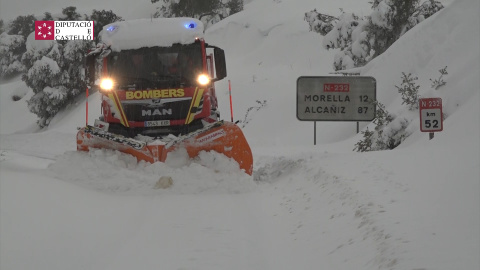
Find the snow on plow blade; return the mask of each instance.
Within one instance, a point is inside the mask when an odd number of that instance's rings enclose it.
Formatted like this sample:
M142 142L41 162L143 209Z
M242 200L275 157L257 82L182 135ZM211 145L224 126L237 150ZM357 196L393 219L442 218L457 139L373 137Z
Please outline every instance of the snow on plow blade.
M252 175L253 169L253 159L251 150L240 128L234 124L229 122L217 122L199 130L176 138L168 141L161 141L157 140L151 143L146 142L110 133L96 127L88 126L79 129L77 136L77 151L89 151L89 148L100 148L117 150L132 155L136 157L138 161L143 160L152 163L159 161L163 162L166 160L168 153L180 148L185 148L190 158L197 157L200 151L215 151L235 160L239 165L247 174Z

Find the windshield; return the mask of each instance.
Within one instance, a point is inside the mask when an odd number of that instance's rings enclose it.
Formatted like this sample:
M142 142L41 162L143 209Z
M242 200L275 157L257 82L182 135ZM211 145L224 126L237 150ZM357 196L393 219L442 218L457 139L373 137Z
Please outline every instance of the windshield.
M161 47L142 48L134 50L124 50L120 52L115 52L108 56L108 72L120 89L145 89L194 86L197 76L202 72L202 58L201 47L199 43L195 43L188 45L175 45L167 48Z

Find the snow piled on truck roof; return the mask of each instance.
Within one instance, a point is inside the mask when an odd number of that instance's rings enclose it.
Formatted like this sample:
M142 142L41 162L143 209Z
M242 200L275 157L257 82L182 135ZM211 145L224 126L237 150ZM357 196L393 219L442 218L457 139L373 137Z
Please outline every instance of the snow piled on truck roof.
M109 24L103 27L103 30L99 33L101 41L107 45L111 46L112 50L117 51L129 49L136 49L146 47L160 46L165 47L170 46L176 43L185 44L189 44L194 42L196 38L203 37L204 31L204 27L202 22L196 19L183 17L181 18L163 18L141 19L117 22Z

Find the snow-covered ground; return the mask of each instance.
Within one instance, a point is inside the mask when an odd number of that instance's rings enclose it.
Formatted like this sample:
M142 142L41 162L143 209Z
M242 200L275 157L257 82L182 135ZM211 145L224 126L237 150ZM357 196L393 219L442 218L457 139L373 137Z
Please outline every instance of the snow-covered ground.
M368 1L252 0L245 6L245 10L209 28L205 40L226 49L229 78L232 83L234 120L249 120L243 129L254 153L254 175L250 178L221 156L207 153L194 163L175 156L165 164L138 164L129 156L104 150L81 153L75 151L76 127L85 123L85 100L81 100L54 118L47 129L39 131L35 124L35 116L28 112L25 101L32 95L19 78L0 83L0 269L329 269L406 269L410 270L451 269L480 269L480 25L478 0L459 0L441 1L447 7L408 32L385 53L363 68L362 75L375 77L377 84L377 99L386 105L389 111L398 115L408 115L394 85L400 85L402 71L418 76L422 97L442 97L445 115L444 130L429 141L427 133L419 132L419 119L414 120L408 128L413 132L396 150L364 153L353 152L354 144L361 139L353 122L317 122L317 145L313 147L313 123L296 120L296 78L305 75L326 76L331 72L334 52L321 49L322 36L308 31L308 25L303 19L304 13L314 9L337 16L340 9L365 15L370 13ZM86 9L119 8L118 15L128 18L149 17L150 0L143 4L122 0L74 4ZM36 4L47 5L47 1L21 0L7 3L1 0L1 19L6 14L24 15L39 9ZM230 119L227 79L216 84L223 118ZM448 65L445 86L436 91L431 89L429 79L439 78L438 70ZM99 97L95 94L89 98L89 120L99 116ZM168 189L153 189L160 176L172 176L174 185ZM257 100L266 102L266 106L245 116L249 107L258 105ZM11 101L12 95L25 96L18 102ZM64 0L57 0L63 7L71 3Z

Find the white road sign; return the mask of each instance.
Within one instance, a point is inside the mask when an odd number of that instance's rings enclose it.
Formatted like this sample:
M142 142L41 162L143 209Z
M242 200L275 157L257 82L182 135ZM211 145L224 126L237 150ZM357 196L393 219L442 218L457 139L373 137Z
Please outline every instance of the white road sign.
M419 100L420 122L420 128L422 132L438 132L443 130L443 121L442 102L441 98L424 98Z

